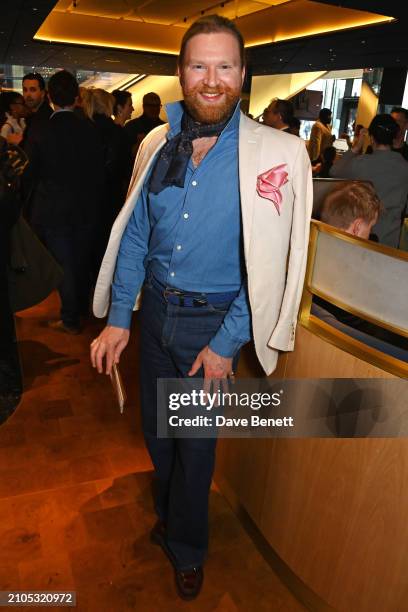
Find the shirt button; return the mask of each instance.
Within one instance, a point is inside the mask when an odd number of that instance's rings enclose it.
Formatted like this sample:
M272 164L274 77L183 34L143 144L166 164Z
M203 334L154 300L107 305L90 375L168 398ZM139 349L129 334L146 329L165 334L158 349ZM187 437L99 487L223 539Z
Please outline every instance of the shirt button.
M186 219L190 218L189 217L189 214L188 213L184 213L183 217Z
M192 183L193 186L197 186L197 181L195 180L193 180Z
M182 247L180 246L182 245L177 245L176 249L179 251L180 251Z
M175 272L171 272L170 275L172 277L176 276L175 275Z

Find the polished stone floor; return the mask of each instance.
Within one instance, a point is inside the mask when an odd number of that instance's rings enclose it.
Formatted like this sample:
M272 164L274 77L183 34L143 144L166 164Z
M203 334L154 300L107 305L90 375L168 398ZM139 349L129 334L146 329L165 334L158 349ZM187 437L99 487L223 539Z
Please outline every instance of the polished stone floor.
M80 336L69 336L46 327L47 319L58 317L58 300L55 294L44 303L17 316L17 329L24 372L25 391L21 404L0 431L0 590L20 590L77 591L77 609L88 612L137 610L143 612L185 610L220 611L269 611L294 612L303 609L266 563L220 493L214 488L211 493L211 546L202 593L196 601L187 603L178 599L174 586L172 569L160 549L149 542L148 532L155 520L151 498L151 464L140 433L137 391L137 326L121 364L129 398L128 406L122 416L116 407L109 378L98 374L89 366L88 345L101 327L100 321L91 321Z

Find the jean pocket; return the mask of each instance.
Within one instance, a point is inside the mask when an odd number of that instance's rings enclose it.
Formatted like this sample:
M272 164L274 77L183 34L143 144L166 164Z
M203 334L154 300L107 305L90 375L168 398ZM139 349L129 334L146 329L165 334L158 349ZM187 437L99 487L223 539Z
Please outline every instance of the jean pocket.
M222 314L226 314L228 311L230 306L230 302L223 302L225 303L215 304L208 304L207 307L210 312L216 312Z

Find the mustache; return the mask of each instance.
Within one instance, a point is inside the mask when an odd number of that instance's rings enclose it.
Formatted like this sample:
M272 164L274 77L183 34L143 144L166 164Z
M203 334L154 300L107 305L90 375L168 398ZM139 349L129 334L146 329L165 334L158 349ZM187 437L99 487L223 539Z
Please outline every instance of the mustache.
M194 95L198 93L207 94L216 94L218 95L223 94L230 95L233 93L235 94L234 90L227 86L208 87L208 86L198 84L198 85L194 86L184 92L188 96Z

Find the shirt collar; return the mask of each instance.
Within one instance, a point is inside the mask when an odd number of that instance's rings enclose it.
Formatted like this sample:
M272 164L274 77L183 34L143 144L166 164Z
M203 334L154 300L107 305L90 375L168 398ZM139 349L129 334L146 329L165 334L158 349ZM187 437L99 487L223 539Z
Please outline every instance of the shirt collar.
M166 104L165 107L169 123L170 129L167 135L168 140L172 138L181 131L181 122L184 111L184 106L182 101L175 102ZM240 100L239 100L231 117L221 134L238 129L239 125L240 111Z
M63 112L73 112L73 109L71 108L61 108L57 110L56 110L51 114L50 119L56 115L57 114Z

